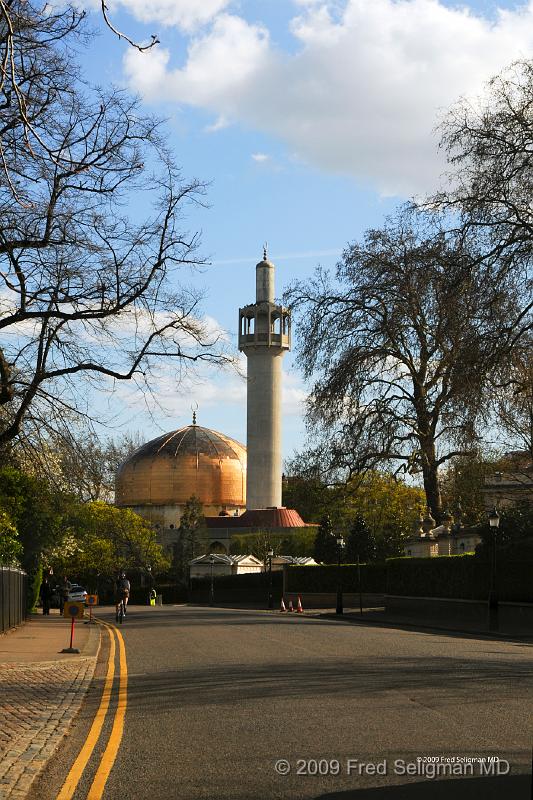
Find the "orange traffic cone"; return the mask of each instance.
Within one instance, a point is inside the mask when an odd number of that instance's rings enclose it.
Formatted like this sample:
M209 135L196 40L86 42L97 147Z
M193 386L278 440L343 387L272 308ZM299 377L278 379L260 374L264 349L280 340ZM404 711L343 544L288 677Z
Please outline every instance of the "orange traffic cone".
M289 600L289 605L288 612L292 612L294 611L293 604L292 600Z
M286 612L287 609L286 608L283 597L282 596L281 601L280 613Z
M297 613L303 613L303 609L300 595L298 595L297 609Z

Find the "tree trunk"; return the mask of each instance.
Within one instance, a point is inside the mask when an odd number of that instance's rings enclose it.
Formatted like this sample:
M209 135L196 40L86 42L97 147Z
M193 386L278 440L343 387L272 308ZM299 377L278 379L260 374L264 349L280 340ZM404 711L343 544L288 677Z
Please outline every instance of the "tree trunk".
M423 469L424 490L425 490L427 504L431 511L433 516L439 525L443 514L440 484L437 469L433 464Z

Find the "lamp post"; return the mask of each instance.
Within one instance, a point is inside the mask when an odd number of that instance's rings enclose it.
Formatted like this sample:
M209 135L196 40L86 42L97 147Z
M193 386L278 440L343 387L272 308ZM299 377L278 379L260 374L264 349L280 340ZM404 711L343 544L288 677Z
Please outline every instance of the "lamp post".
M214 578L213 569L215 561L215 557L211 554L209 558L210 566L210 606L214 606Z
M490 576L490 587L488 601L488 628L490 632L497 632L499 628L499 606L496 579L496 558L497 532L500 521L500 517L495 506L489 515L489 523L491 530L491 553Z
M269 572L268 595L268 608L273 610L273 604L272 581L272 560L274 553L272 548L270 548L267 553L267 556L269 560Z
M148 593L148 605L150 605L151 597L151 592L153 584L153 578L151 570L151 565L147 565L146 568L148 587L149 592Z
M358 552L357 557L357 567L358 585L359 599L360 613L362 616L363 612L362 589L361 577L360 557Z
M338 559L337 572L337 596L336 615L343 615L343 596L342 592L341 571L341 558L342 550L344 546L344 539L340 536L336 538Z

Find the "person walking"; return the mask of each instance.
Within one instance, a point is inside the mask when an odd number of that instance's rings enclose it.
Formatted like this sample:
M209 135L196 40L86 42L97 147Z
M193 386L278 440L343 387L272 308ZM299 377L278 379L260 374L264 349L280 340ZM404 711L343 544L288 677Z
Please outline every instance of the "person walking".
M66 574L63 578L59 588L60 602L60 614L63 615L64 604L68 599L69 593L71 589L71 584L68 580Z
M49 615L50 611L50 607L52 590L47 576L45 576L42 582L40 591L41 599L42 603L43 615Z

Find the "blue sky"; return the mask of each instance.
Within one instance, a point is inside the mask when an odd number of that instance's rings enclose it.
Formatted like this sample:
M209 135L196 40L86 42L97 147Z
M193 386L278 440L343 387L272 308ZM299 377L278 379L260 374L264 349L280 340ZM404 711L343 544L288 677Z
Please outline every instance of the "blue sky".
M310 275L317 264L333 268L343 247L372 225L377 225L401 200L436 189L445 164L438 153L435 127L445 110L462 95L478 97L486 80L515 58L531 55L533 40L533 2L453 2L429 0L124 0L109 4L113 23L141 41L156 32L162 43L148 54L137 54L104 29L82 58L89 79L104 85L114 82L140 94L147 110L166 116L169 141L185 176L210 182L207 198L210 208L191 210L187 227L202 231L202 252L213 264L184 280L205 291L204 313L229 334L234 349L238 307L254 300L255 265L266 239L277 270L277 294L292 281ZM190 405L199 403L199 423L245 441L245 383L235 375L202 374L193 384L178 386L169 368L153 388L163 408L151 404L151 415L138 390L122 386L112 395L101 396L100 405L122 429L140 430L147 439L191 421ZM303 443L302 401L306 391L292 355L286 358L284 452L287 458ZM143 197L132 200L142 211ZM96 11L93 22L101 28Z

